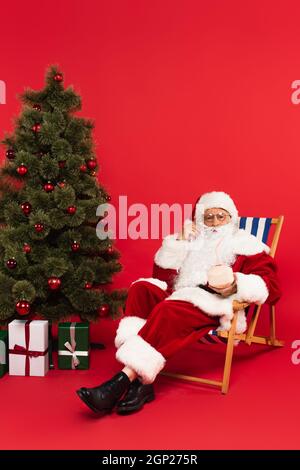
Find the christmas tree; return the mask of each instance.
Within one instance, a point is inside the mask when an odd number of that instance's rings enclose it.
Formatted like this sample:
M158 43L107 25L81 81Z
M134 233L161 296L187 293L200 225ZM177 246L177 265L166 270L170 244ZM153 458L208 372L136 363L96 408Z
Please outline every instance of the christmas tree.
M72 87L64 88L62 72L55 66L51 66L46 75L46 86L39 92L27 88L21 97L24 106L16 122L15 133L5 136L3 143L6 147L6 161L0 173L0 321L4 322L25 315L37 315L53 321L64 319L76 313L84 320L93 321L100 316L109 315L113 317L118 315L126 297L125 290L112 290L109 285L112 281L113 274L120 271L119 254L109 239L101 240L96 236L96 225L99 220L96 216L96 207L110 200L110 196L98 183L96 177L97 163L92 135L93 123L89 120L76 116L74 112L81 109L81 99Z

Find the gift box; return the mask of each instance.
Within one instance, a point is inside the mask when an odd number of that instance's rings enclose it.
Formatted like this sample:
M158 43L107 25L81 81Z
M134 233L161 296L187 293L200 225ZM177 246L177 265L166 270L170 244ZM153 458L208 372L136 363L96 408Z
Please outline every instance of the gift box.
M0 379L7 372L8 368L8 332L1 329L0 334Z
M49 366L48 345L48 321L42 320L36 320L32 321L28 320L14 320L8 325L9 357L9 375L34 376L45 376L48 371Z
M65 322L63 323L59 323L58 328L58 365L59 369L89 369L89 322Z

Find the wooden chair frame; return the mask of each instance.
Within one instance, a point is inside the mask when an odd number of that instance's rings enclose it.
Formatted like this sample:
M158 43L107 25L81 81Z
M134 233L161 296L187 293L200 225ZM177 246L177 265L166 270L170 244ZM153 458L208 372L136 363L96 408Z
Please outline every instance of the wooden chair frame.
M213 380L192 376L177 373L163 372L161 374L175 378L211 385L220 388L222 393L225 394L228 392L234 347L235 340L243 341L249 346L253 343L267 345L274 347L281 347L285 344L283 341L276 339L275 318L275 305L269 305L270 334L267 336L259 336L255 335L255 331L262 305L255 305L253 313L248 327L246 332L242 334L236 334L237 313L240 309L250 305L234 301L233 310L234 308L234 316L232 322L230 331L218 331L218 337L227 338L227 342L223 374L222 380ZM276 226L270 249L270 255L274 258L276 251L284 219L284 215L277 218L272 218L271 224Z

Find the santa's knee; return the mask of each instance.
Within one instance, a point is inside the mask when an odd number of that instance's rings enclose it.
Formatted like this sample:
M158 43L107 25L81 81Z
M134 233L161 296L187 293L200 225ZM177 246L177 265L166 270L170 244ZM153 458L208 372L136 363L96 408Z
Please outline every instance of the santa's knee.
M155 319L157 323L161 322L165 323L172 322L177 315L176 311L173 309L170 301L162 301L154 308L151 314L152 319Z
M134 283L129 287L127 297L126 304L126 308L127 312L124 312L128 315L132 314L128 311L128 307L130 311L131 309L131 305L136 305L136 303L142 303L146 301L149 297L150 292L150 288L147 282L143 281L139 281Z
M151 284L147 281L142 280L138 280L131 284L128 291L128 297L131 296L137 296L146 294L150 292L151 292Z

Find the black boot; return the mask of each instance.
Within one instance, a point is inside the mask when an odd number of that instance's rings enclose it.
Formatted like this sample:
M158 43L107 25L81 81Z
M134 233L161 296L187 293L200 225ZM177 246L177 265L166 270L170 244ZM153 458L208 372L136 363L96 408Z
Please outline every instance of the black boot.
M131 384L126 395L122 400L118 402L116 411L120 414L125 414L137 411L141 409L145 403L149 402L155 399L154 389L152 384L143 385L137 378Z
M121 372L116 374L113 378L97 387L91 388L82 388L76 391L77 394L84 403L93 411L98 414L104 415L111 412L117 402L122 396L130 386L130 381L128 377L125 373Z

